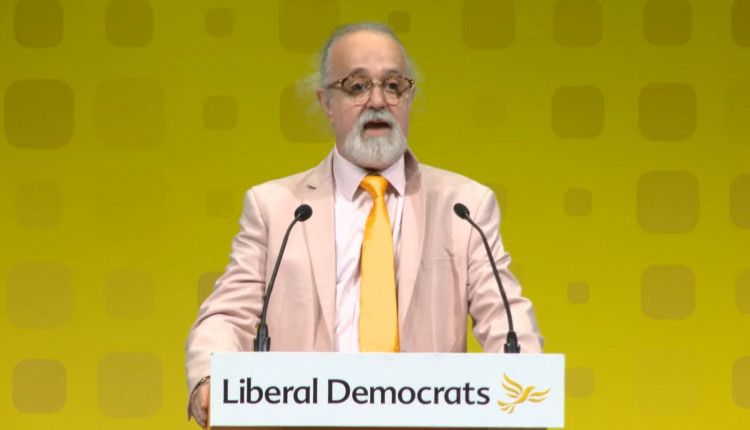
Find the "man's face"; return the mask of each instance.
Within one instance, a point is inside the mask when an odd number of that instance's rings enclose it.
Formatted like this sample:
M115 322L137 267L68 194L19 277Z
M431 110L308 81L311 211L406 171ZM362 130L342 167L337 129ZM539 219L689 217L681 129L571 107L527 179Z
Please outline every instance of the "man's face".
M385 168L401 155L406 148L406 138L409 128L409 116L413 90L395 106L386 103L380 86L374 86L367 103L358 105L343 91L319 89L317 94L319 103L326 113L334 129L337 147L341 155L348 160L364 168L377 169ZM329 59L329 72L327 83L352 75L365 76L376 82L382 82L385 78L395 75L408 76L404 55L398 43L388 35L367 31L361 31L341 37L331 48Z

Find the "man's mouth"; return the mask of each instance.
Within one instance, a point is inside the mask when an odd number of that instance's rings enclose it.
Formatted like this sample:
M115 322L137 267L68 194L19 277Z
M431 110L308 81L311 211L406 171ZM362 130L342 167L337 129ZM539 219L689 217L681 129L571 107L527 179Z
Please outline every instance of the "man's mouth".
M372 120L374 121L370 121L366 122L363 126L363 130L373 130L386 129L390 129L391 127L390 123L387 122L382 120Z

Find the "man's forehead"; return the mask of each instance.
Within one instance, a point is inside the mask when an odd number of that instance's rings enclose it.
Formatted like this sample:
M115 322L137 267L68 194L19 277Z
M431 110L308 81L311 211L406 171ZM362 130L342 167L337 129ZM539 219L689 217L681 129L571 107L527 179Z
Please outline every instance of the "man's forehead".
M347 70L347 75L358 75L367 76L372 75L373 71L366 68L360 67L355 67ZM384 68L375 72L376 73L382 75L388 76L399 75L404 75L405 72L399 68Z

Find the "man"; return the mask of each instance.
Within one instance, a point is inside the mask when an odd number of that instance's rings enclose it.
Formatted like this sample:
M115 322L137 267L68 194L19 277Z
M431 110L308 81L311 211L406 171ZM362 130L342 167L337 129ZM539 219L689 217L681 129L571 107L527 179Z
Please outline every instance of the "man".
M317 100L332 124L336 140L334 151L317 167L302 173L256 186L246 193L239 235L235 236L230 264L203 305L187 341L187 369L190 398L189 411L200 425L205 424L208 395L209 358L212 351L250 351L260 315L267 279L273 268L283 236L297 206L305 202L313 209L313 216L291 233L267 312L273 350L327 351L465 352L467 313L474 319L473 333L487 352L502 352L508 325L500 293L479 235L452 211L454 203L463 202L489 239L509 299L522 352L541 352L542 339L539 335L531 303L521 296L520 286L508 270L510 258L503 249L499 234L499 210L492 190L462 176L419 164L407 146L410 107L415 91L408 57L401 43L386 25L362 22L335 30L323 52ZM368 181L375 181L386 190L381 197ZM387 259L371 260L385 248ZM373 233L385 221L385 228Z

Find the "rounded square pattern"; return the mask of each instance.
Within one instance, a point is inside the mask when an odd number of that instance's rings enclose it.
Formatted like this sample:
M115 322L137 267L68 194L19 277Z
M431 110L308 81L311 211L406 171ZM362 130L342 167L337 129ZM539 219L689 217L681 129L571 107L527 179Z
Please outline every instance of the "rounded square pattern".
M130 269L111 272L108 276L105 285L105 300L107 313L114 318L129 319L140 319L149 317L153 313L155 298L154 278L148 271Z
M567 293L568 302L574 304L579 304L588 302L589 298L589 287L588 283L584 282L572 282L568 284Z
M699 215L699 192L698 183L694 176L688 172L677 172L655 171L644 174L638 182L637 191L637 217L640 225L646 232L662 234L686 233L692 230L697 223Z
M162 367L159 359L150 353L135 352L112 353L103 358L99 364L98 373L98 401L100 409L105 415L115 418L141 418L151 416L157 413L161 407L163 394L163 382Z
M571 367L566 370L565 381L566 395L571 398L586 398L591 397L594 393L595 376L593 370L587 367Z
M95 127L98 139L104 144L116 148L147 148L155 146L163 140L165 131L165 104L163 88L160 84L152 80L140 79L118 79L105 82L97 89L95 101Z
M743 270L738 276L736 281L735 296L735 300L737 308L742 314L750 314L750 270Z
M213 271L209 271L203 273L198 280L197 291L198 305L202 304L205 299L212 293L216 282L223 273L224 272Z
M400 34L404 34L409 32L410 28L410 16L409 12L403 11L393 11L388 14L387 21L388 25L392 28L395 33Z
M96 180L94 210L102 232L110 239L126 239L130 240L147 238L153 239L161 232L167 215L164 209L165 205L165 189L164 182L159 173L151 169L141 169L133 167L129 169L114 169L100 175Z
M28 359L19 362L14 368L12 380L13 390L13 403L18 410L25 413L51 413L59 411L65 405L67 396L67 380L66 369L60 361L45 359Z
M590 191L586 189L570 189L566 191L564 201L565 212L569 215L576 216L585 216L590 214L592 209L592 195Z
M74 113L73 92L67 84L58 80L46 80L31 79L15 81L7 89L5 95L5 131L8 141L13 145L20 148L56 148L66 145L72 139L74 123Z
M701 376L702 372L700 359L694 352L687 350L658 350L650 349L639 357L636 362L634 386L636 390L633 394L637 407L646 414L658 416L683 416L695 413L707 401L702 394L704 385Z
M506 48L514 42L515 36L515 5L513 0L464 0L462 11L462 40L469 48L481 50L490 50Z
M644 7L644 36L649 43L658 46L673 46L682 45L686 43L690 40L692 32L692 11L690 3L686 0L649 0Z
M223 38L229 37L233 34L234 28L234 15L232 10L227 8L215 8L207 11L205 18L205 28L206 32L210 37Z
M750 175L743 175L733 180L730 187L730 216L733 222L738 228L745 229L750 229Z
M206 212L209 216L223 218L231 216L234 212L235 198L231 190L225 189L219 189L217 190L210 190L206 195Z
M152 7L148 1L142 0L111 0L106 9L106 35L108 40L112 45L122 47L142 47L151 43L153 36L153 30L154 16Z
M230 130L235 127L237 119L237 104L234 98L226 96L215 96L205 99L203 106L203 123L205 128L209 130Z
M748 128L746 127L750 126L750 121L745 120L750 116L743 114L747 112L741 112L733 119L732 123L734 128L732 129L738 131L734 133L735 139L738 143L746 143L750 142L750 133L747 132ZM738 4L748 4L748 2L738 1L734 1L733 13L732 18L733 18L732 23L731 35L734 37L734 41L740 44L740 39L738 39L737 32L740 31L745 31L750 28L750 26L743 24L741 28L739 25L735 25L735 20L737 15L734 10ZM740 387L746 387L750 386L747 381L747 378L744 379L740 378L739 379L734 377L736 375L732 374L732 383L734 384L732 388L735 389L739 386ZM707 188L704 192L709 193L715 191L721 195L724 202L727 202L727 185L726 181L723 185L723 190L720 188L716 190L711 190ZM750 100L750 98L745 98L741 99L737 92L732 92L732 90L729 90L729 93L735 96L735 99L740 101L744 103L743 107L744 106L748 106L747 100ZM197 15L198 17L198 21L196 26L196 34L201 35L200 21L201 11L199 10ZM722 33L725 38L727 38L728 43L732 43L732 39L729 39L728 36L730 32L728 28L724 33ZM725 306L729 313L733 311L731 302L727 302ZM723 381L720 381L723 385L727 385L731 382L726 380L730 378L727 374ZM737 401L737 397L735 394L734 400L736 404L742 406L743 404L746 405L749 403L746 401L741 403ZM76 87L76 99L82 96ZM726 11L724 11L722 16L726 17L728 11L728 7L725 7ZM526 25L524 20L523 22L519 15L519 26L522 24ZM610 29L609 15L607 20L608 26L608 36ZM699 22L700 21L696 20L696 30L700 30L699 29ZM701 36L698 31L696 33L696 41ZM612 100L608 100L612 106L613 105L614 95L612 95ZM727 28L726 19L722 20ZM744 42L743 46L747 46L749 44L746 42ZM80 106L78 106L79 113L82 111ZM517 191L516 188L512 188L514 193ZM722 390L728 395L728 390ZM200 97L196 101L200 104ZM67 7L66 5L66 12L70 12ZM555 204L554 198L553 201L549 204ZM520 198L523 202L523 197L515 196ZM706 405L706 403L702 403L702 407ZM71 372L76 369L70 368ZM724 373L730 373L725 371L727 370L726 368ZM706 383L712 383L710 380ZM545 25L549 26L549 22ZM601 393L597 393L597 395L601 395ZM76 82L71 81L72 84ZM608 89L603 87L606 91ZM613 109L611 106L609 110ZM71 398L72 403L74 399ZM727 402L731 405L733 403ZM738 286L740 285L738 280ZM603 387L599 387L600 390ZM276 23L273 24L275 27ZM745 40L748 41L747 37ZM608 97L610 95L608 92ZM70 149L75 149L74 147ZM726 209L726 205L724 208ZM637 6L640 7L640 5ZM609 114L612 115L612 113ZM502 201L501 204L502 207ZM640 393L637 394L640 395ZM632 397L635 398L635 396Z
M687 267L676 265L649 266L642 274L641 281L641 305L643 313L648 317L656 320L673 319L685 319L693 313L695 306L695 279L692 271Z
M279 39L283 47L293 53L309 53L318 51L322 48L331 31L339 25L339 2L335 0L318 0L314 1L304 0L279 0Z
M734 402L741 408L746 409L750 409L750 356L743 356L736 360L732 368L732 393Z
M680 141L689 139L695 133L697 118L696 109L696 95L694 90L690 85L679 83L652 83L642 89L639 102L639 126L642 133L647 139L658 141Z
M559 45L567 47L585 47L597 45L600 41L602 37L602 10L601 6L597 0L561 0L556 3L554 11L554 36L555 40Z
M551 119L553 131L561 138L570 138L587 139L596 137L603 131L605 114L604 97L600 90L591 86L570 86L558 88L553 95L551 105Z
M45 181L33 181L22 184L18 189L16 195L16 218L19 224L25 227L41 229L57 227L61 221L63 213L63 198L61 189L56 183Z
M750 46L750 0L735 0L731 9L731 32L733 40L740 46Z
M14 28L15 38L18 44L22 46L31 48L48 47L56 46L62 41L63 35L63 10L61 6L57 1L51 0L21 0L16 4L14 12Z
M724 110L724 130L727 138L738 144L745 145L750 145L750 121L746 120L750 117L750 80L745 80L730 83L726 95Z
M18 327L34 329L46 329L59 327L69 322L73 311L73 279L70 270L65 264L58 262L31 261L14 265L10 270L7 276L6 287L6 311L10 322Z
M321 110L308 98L299 96L296 85L288 85L282 91L280 97L280 125L281 131L284 137L291 142L296 142L321 143L330 141L330 126Z

